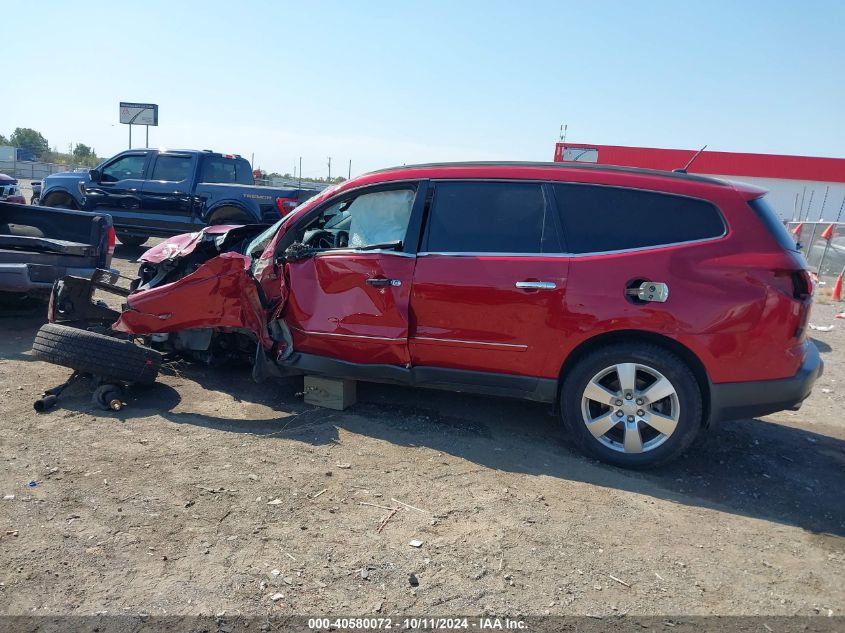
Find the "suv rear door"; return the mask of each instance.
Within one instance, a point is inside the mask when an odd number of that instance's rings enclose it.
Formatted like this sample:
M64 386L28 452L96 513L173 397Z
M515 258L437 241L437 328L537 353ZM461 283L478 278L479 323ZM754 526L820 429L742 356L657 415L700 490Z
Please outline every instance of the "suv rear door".
M536 377L548 375L547 360L566 332L565 297L569 259L562 251L557 217L545 185L536 182L492 181L439 181L433 183L434 193L417 262L411 299L412 330L410 341L411 362L415 366L431 366Z
M193 220L193 189L197 158L196 154L172 152L160 152L152 160L149 179L143 185L141 199L142 218L145 223L158 227L166 226L168 230L176 232L193 230L195 228Z

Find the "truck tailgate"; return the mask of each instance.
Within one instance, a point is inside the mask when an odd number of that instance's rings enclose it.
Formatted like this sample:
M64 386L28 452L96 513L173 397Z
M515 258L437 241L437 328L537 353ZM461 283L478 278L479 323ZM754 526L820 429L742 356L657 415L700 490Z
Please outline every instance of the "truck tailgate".
M108 241L111 222L110 216L70 210L0 203L0 291L23 292L49 289L55 280L69 274L88 277L96 268L107 268L110 263L109 245Z

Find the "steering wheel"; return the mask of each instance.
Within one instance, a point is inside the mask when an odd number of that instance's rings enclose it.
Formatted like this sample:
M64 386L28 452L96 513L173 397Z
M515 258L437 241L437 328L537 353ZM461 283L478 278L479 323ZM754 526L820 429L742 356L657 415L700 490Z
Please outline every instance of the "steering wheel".
M335 248L335 236L331 233L327 231L320 231L311 241L316 248L327 249Z

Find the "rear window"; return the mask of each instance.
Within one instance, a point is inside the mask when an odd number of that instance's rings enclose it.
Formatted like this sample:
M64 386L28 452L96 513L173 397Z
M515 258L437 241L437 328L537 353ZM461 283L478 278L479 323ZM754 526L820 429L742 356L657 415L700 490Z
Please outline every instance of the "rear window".
M725 233L725 225L719 210L709 202L662 193L614 187L560 184L554 186L555 197L562 221L567 251L574 253L587 253L617 251L667 245L719 237Z
M210 183L237 184L255 184L249 163L245 159L231 158L227 158L223 156L210 156L205 158L201 174L201 182Z
M799 250L795 240L789 233L784 224L779 218L777 214L771 207L765 197L761 197L749 202L750 206L764 225L780 246L787 250L794 251Z

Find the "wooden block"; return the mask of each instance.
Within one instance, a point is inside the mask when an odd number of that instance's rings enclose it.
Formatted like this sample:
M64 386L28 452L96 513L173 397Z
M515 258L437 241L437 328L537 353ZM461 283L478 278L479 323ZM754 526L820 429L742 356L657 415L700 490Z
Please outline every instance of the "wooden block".
M336 410L343 410L356 403L356 380L331 378L307 375L304 378L304 401L309 404Z

